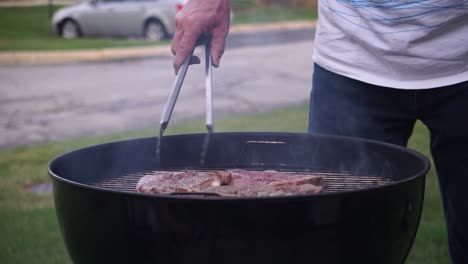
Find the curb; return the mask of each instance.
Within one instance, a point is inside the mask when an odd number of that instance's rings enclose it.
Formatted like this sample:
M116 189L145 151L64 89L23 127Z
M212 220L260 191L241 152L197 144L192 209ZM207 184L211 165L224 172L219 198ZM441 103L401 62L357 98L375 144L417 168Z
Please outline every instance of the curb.
M112 48L108 48L92 50L56 51L48 51L34 52L24 51L0 53L0 65L4 66L19 65L30 65L53 64L61 64L83 62L104 61L130 59L135 58L141 58L160 55L171 55L170 47L165 45L166 46L150 47L146 47Z
M4 66L13 65L30 65L53 64L60 64L82 62L90 62L116 60L133 59L165 55L172 55L169 44L162 46L132 47L124 48L109 48L86 50L60 51L26 51L4 52L0 52L0 65ZM316 27L316 21L295 21L293 22L284 22L274 23L256 24L240 25L232 26L230 30L230 34L238 34L280 30L295 30L305 28Z

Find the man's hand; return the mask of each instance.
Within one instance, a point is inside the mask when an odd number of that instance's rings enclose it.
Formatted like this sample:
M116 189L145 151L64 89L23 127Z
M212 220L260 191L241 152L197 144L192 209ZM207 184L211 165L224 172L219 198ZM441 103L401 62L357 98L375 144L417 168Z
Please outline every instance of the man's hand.
M230 4L229 0L189 0L181 11L176 15L176 32L173 38L171 48L172 52L175 56L174 63L174 69L176 73L186 58L194 48L198 39L204 36L211 37L211 53L213 66L219 67L220 59L224 51L225 44L225 40L229 30L230 18ZM192 57L190 63L195 64L201 63L198 57Z

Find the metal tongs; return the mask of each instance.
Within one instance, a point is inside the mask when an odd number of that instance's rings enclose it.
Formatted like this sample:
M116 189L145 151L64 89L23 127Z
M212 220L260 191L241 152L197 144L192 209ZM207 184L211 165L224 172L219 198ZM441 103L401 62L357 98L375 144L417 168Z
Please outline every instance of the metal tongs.
M206 152L209 141L209 137L212 132L213 134L213 126L212 103L212 69L211 46L211 42L208 37L205 41L205 78L206 94L205 92L206 100L206 127L208 132L204 142L201 157L201 163L203 166ZM187 57L181 66L178 72L163 113L161 119L160 123L159 140L163 136L164 132L168 125L176 102L185 77L190 63L190 60L193 54L194 50L187 56ZM157 153L159 159L159 152L160 144L158 144L158 148Z

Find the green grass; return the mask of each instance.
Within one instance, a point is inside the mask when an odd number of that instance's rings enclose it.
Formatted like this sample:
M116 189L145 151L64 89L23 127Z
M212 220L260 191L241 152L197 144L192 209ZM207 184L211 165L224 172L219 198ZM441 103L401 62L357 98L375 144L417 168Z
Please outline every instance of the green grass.
M411 252L406 263L413 264L427 263L436 264L445 264L450 263L448 252L446 229L440 193L439 193L437 177L433 164L431 170L427 176L425 197L423 210L420 227ZM409 147L423 153L426 157L431 157L429 149L429 132L422 124L418 122L415 128L409 143Z
M4 7L0 8L0 24L3 28L0 32L0 38L5 39L37 38L40 38L48 35L50 31L47 6L34 6L32 7ZM54 7L55 11L58 7Z
M317 10L294 8L286 8L278 7L270 6L272 7L259 8L255 8L249 9L239 12L234 13L234 24L248 24L270 22L288 21L301 20L317 20Z
M54 157L68 151L86 146L113 141L139 137L151 136L156 133L156 129L147 129L99 137L73 139L62 142L19 148L0 152L0 263L31 264L38 263L70 263L61 238L53 207L52 195L37 195L24 192L23 187L49 179L46 173L47 163ZM435 173L432 169L428 176L424 209L421 223L416 240L407 263L414 264L442 264L449 263L447 245L446 232ZM305 132L308 108L303 105L269 113L247 114L231 117L221 118L215 121L217 131L262 131ZM428 156L428 131L418 122L410 143L410 147L419 151ZM167 134L174 134L198 132L204 131L203 119L170 126Z
M85 39L67 40L54 37L42 37L40 38L4 39L0 40L0 51L38 51L61 50L83 50L92 49L115 48L136 47L158 45L167 45L170 41L152 42L143 40L109 39Z
M157 45L167 45L169 41L156 42L139 39L87 39L65 40L53 35L50 26L47 6L34 6L32 7L0 7L0 51L17 51L32 50L36 51L47 50L70 50L93 49ZM284 20L312 19L316 18L316 11L300 9L290 9L275 7L270 7L266 8L252 8L235 14L234 24L265 22L272 22ZM54 10L59 9L55 5Z

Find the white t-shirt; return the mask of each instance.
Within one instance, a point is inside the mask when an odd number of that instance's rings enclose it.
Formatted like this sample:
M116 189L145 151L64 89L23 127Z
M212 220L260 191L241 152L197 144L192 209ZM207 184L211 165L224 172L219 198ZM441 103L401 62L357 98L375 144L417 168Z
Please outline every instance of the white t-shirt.
M319 65L335 73L365 82L381 86L406 89L421 89L439 87L463 82L468 80L468 0L373 0L319 0L319 18L315 42L314 61Z

